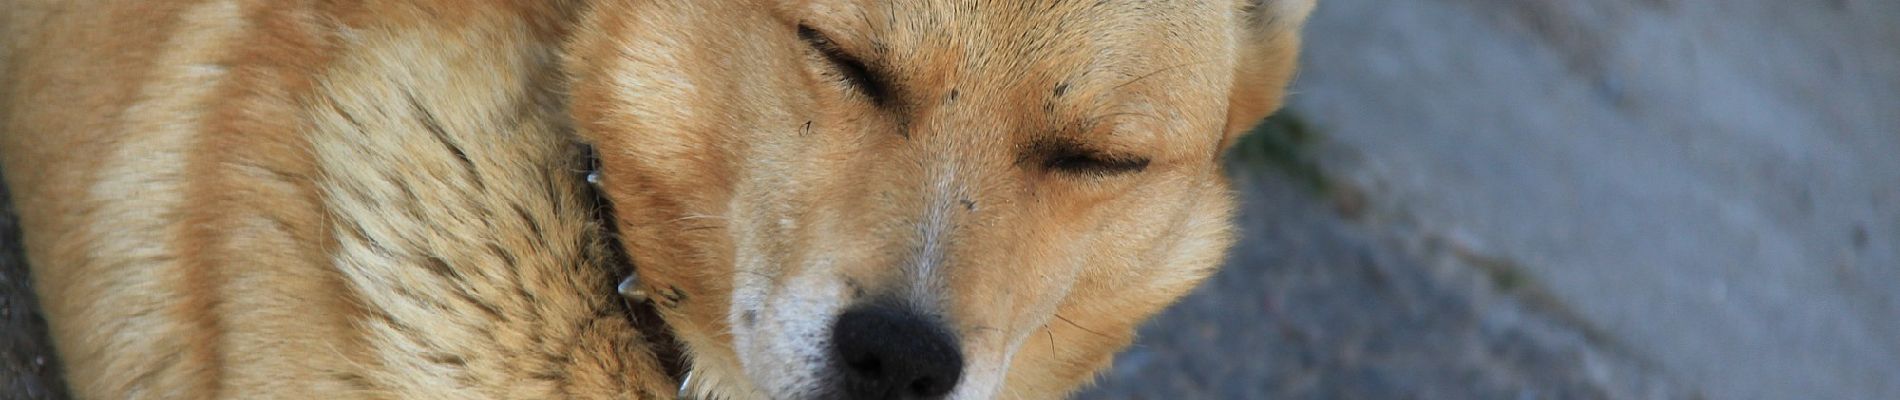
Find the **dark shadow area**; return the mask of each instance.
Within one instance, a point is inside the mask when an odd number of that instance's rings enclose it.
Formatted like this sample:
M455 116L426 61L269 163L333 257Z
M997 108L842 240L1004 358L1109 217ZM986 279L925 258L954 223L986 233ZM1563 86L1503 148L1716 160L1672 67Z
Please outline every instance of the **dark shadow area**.
M19 228L7 189L0 184L0 398L28 400L64 399L68 397L60 375L59 364L48 338L46 322L40 313L37 299L32 292L29 272L21 248Z

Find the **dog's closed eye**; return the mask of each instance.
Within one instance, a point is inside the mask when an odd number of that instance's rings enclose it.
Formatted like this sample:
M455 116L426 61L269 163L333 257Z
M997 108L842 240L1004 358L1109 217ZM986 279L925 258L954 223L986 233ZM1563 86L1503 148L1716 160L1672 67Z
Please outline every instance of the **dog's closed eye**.
M1039 164L1045 170L1057 173L1091 177L1099 177L1128 174L1142 171L1151 163L1149 158L1135 155L1112 152L1091 148L1076 141L1064 139L1053 139L1042 141L1030 146L1023 156L1023 160Z
M837 78L846 84L857 89L859 93L875 104L886 104L890 97L890 87L887 81L859 58L853 56L822 32L808 26L800 25L797 32L800 39L819 54L830 67L830 71L835 73Z

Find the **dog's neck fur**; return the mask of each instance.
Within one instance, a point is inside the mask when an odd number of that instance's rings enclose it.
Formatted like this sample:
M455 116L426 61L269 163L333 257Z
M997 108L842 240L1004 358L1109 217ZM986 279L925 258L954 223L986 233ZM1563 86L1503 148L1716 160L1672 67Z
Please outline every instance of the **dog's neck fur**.
M119 398L142 392L182 398L276 398L370 393L390 398L675 398L681 361L654 306L621 301L613 285L632 270L604 218L578 171L556 59L570 15L475 8L431 13L325 14L289 7L242 15L208 4L207 16L243 18L241 22L209 18L204 22L279 29L229 43L234 60L182 60L183 65L231 65L216 72L220 87L241 88L182 115L205 115L202 121L174 126L204 126L182 141L200 146L187 153L185 253L177 256L197 285L182 298L207 301L168 333L127 332L134 335L213 336L181 351L186 364L156 371L153 379L91 375L75 378L81 397ZM314 298L323 314L290 319L268 314L301 311L284 300L285 292ZM222 312L217 304L241 305L264 312Z
M627 316L632 325L645 339L646 346L655 356L668 377L679 384L678 398L687 399L694 397L689 390L691 370L683 348L660 313L651 291L642 284L637 266L633 264L623 245L613 238L618 238L618 231L613 212L613 204L602 192L600 186L602 180L596 151L591 145L579 144L582 161L577 164L587 166L582 176L594 205L593 217L596 224L606 231L608 252L606 262L613 266L625 266L626 275L614 289L623 298Z

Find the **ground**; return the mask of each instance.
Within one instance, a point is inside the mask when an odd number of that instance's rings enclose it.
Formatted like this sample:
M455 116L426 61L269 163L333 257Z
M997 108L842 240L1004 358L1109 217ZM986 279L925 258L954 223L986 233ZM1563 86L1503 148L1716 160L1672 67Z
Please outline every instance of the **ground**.
M1370 216L1398 235L1436 241L1485 265L1506 267L1589 330L1653 365L1658 376L1706 397L1724 399L1900 399L1900 45L1900 3L1890 1L1668 0L1428 0L1400 2L1325 0L1309 30L1310 46L1291 107L1317 126L1321 169L1343 185L1364 189Z
M1302 180L1351 189L1364 208L1354 222L1278 208L1300 203L1271 187L1250 189L1248 238L1226 272L1155 325L1098 397L1160 398L1179 393L1209 393L1232 399L1291 392L1289 397L1559 398L1702 397L1724 399L1900 399L1900 153L1900 41L1900 3L1879 1L1497 0L1323 0L1307 31L1309 42L1290 107L1313 131L1297 147L1312 163L1283 169ZM1469 274L1489 276L1489 284L1465 284ZM1355 275L1392 283L1350 283Z

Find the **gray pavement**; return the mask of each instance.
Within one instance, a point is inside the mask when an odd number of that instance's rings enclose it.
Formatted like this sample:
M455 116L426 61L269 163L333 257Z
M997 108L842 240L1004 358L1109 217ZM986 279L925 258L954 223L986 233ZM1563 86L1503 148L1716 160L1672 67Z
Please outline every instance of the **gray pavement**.
M1292 169L1356 191L1367 209L1355 224L1288 216L1271 194L1254 193L1249 226L1250 235L1227 272L1161 320L1097 396L1107 398L1260 398L1273 393L1292 397L1433 398L1702 397L1724 399L1900 399L1900 45L1900 3L1890 1L1668 0L1324 0L1308 28L1308 49L1290 109L1308 121L1318 138L1303 147L1318 167ZM1291 326L1366 328L1332 341L1282 338ZM1555 332L1528 342L1484 322L1496 309L1527 332ZM1402 246L1346 245L1362 239L1322 232L1330 230L1393 238ZM1461 287L1444 272L1490 275L1492 284ZM1469 362L1500 351L1530 355L1518 364ZM1407 355L1362 361L1374 376L1343 367L1381 351ZM1341 285L1357 275L1409 284ZM1316 295L1305 302L1279 301L1287 290ZM1580 359L1587 386L1565 379ZM1317 374L1310 386L1287 370Z
M1309 28L1309 48L1292 106L1322 130L1323 171L1366 192L1374 218L1406 222L1414 236L1434 238L1463 253L1519 266L1525 279L1548 289L1548 300L1693 391L1721 399L1900 399L1900 1L1679 0L1425 0L1411 1L1326 0Z

